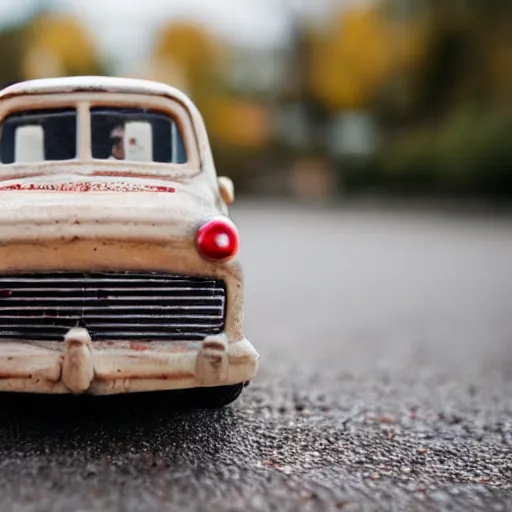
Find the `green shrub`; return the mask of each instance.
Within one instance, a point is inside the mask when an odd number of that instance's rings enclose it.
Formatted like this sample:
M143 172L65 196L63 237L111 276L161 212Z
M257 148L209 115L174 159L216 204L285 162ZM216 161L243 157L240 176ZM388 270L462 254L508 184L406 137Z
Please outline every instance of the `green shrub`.
M439 126L425 129L417 129L405 135L399 136L385 142L372 159L367 176L380 185L390 189L409 190L439 193L461 194L512 195L512 115L503 113L498 113L478 108L466 107L456 111Z

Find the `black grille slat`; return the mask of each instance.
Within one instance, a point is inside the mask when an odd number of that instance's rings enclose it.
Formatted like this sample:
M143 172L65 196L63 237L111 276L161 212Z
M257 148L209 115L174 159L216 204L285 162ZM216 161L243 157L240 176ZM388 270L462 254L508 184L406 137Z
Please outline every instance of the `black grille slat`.
M38 326L42 328L50 326L59 325L73 327L80 321L73 317L60 317L16 318L11 317L7 319L0 319L1 329L9 329L14 327L25 326L29 327ZM177 328L181 328L194 325L205 327L208 326L215 327L222 326L222 319L204 319L200 318L172 319L172 324ZM161 318L155 320L151 318L146 318L142 319L129 319L123 320L122 324L128 327L136 326L137 327L169 327L169 322ZM119 328L120 322L113 322L112 318L92 319L87 318L86 323L89 328L94 329L100 326L114 327Z
M25 320L16 321L2 322L2 329L9 329L22 327L33 328L31 327L45 328L59 326L70 328L77 325L77 321L69 317L67 318L40 318L37 320L23 321ZM222 321L217 321L198 319L191 319L187 321L172 322L176 329L180 329L194 327L214 327L216 328L222 326ZM169 328L169 323L161 321L158 322L150 321L150 318L143 322L132 321L123 323L125 327L150 328ZM114 328L119 329L119 323L105 322L100 322L92 320L87 320L87 327L93 330L100 328Z
M23 307L28 303L32 304L36 303L51 304L55 306L77 303L83 304L87 306L101 307L108 303L121 303L136 305L146 305L150 300L152 304L162 304L162 308L166 305L180 305L184 303L191 305L222 305L222 299L215 297L196 297L184 298L148 297L107 297L103 298L99 297L68 297L53 297L49 298L43 297L28 298L30 297L20 298L13 296L8 298L10 306L17 307ZM2 302L7 300L0 298L0 309L2 306Z
M206 315L202 316L184 315L156 315L152 316L144 315L116 315L116 319L127 323L134 322L138 323L145 321L150 321L165 323L170 319L179 323L188 320L218 320L220 315ZM0 315L0 325L7 325L7 321L17 322L22 323L28 321L33 321L38 322L45 318L53 318L55 315L27 315L23 316L7 315ZM111 320L113 315L92 315L88 317L89 322L94 322L100 320ZM76 317L72 314L64 315L59 313L58 318L73 318Z
M185 337L183 333L175 332L164 333L158 332L149 332L121 331L113 333L98 331L95 335L96 341L117 341L134 340L157 341L182 341L185 339L188 341L199 341L204 339L208 334L208 332L198 333L187 333ZM0 338L3 338L26 341L27 339L41 341L61 341L68 329L62 328L58 332L46 333L35 330L31 332L10 331L2 331Z
M215 315L223 306L206 306L202 305L186 306L157 306L133 305L129 308L124 305L109 305L109 311L120 310L128 312L129 311L133 311L139 313L142 311L146 311L153 316L153 312L157 311L162 312L170 312L185 311L189 313L192 311L196 312L201 310L203 313L197 313L202 315L205 311L213 311ZM0 297L0 311L15 311L19 314L28 313L36 311L44 311L44 309L39 306L24 306L23 310L21 310L17 307L6 306L2 308L2 300ZM84 306L84 309L88 311L104 311L104 308L93 306ZM68 307L59 307L59 312L70 311L70 314L76 314L76 309Z
M141 288L153 288L170 286L168 282L159 280L149 277L145 279L116 279L102 278L101 273L92 278L84 278L80 280L81 285L88 285L93 287L101 282L105 288L110 287L120 287L124 288L136 285ZM0 280L2 285L21 288L25 287L42 288L47 287L49 282L61 285L67 285L71 288L76 288L77 280L73 279L58 277L52 277L52 275L45 275L44 281L36 277L29 277L26 279L12 278ZM196 283L205 286L218 286L220 282L215 280L194 280L178 279L172 282L172 288L178 288L189 287L196 290L197 286L190 286Z
M55 296L68 296L76 293L82 294L87 297L93 297L100 293L110 296L126 296L134 293L133 288L93 288L59 287L59 289L43 288L34 287L30 288L20 288L10 287L10 296L25 297L37 297L37 294L46 293L50 293ZM186 288L182 287L166 288L157 287L151 288L141 288L137 287L137 296L146 296L157 292L159 295L172 293L175 296L188 296L196 292L206 295L216 295L223 292L221 288Z
M143 332L151 331L166 332L169 330L168 325L162 324L134 324L135 325L129 327L136 327L137 330ZM203 330L207 331L212 328L218 328L221 324L208 324L204 325L198 324L184 324L175 329L178 332L193 330ZM56 328L68 330L73 324L66 324L63 322L62 324L34 325L29 324L23 327L29 330L35 330L40 329L46 331ZM98 324L92 323L89 327L95 331L99 330L104 331L119 331L119 324ZM7 325L3 326L3 329L10 331L18 330L19 326L15 324L13 325Z
M159 273L70 273L62 272L0 276L0 338L61 341L68 329L77 326L87 327L94 341L145 339L172 340L198 340L223 331L226 301L226 289L223 281L210 278L192 277Z

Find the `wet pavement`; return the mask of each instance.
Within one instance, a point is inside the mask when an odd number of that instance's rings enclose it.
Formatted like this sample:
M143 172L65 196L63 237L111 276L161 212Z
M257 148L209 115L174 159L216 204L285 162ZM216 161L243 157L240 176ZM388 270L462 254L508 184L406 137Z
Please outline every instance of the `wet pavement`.
M242 257L246 274L246 334L262 355L260 373L233 406L214 412L181 409L164 394L95 398L0 396L0 511L96 511L219 510L223 511L366 510L512 510L512 221L487 215L465 215L351 208L326 210L244 202L231 211L242 233Z

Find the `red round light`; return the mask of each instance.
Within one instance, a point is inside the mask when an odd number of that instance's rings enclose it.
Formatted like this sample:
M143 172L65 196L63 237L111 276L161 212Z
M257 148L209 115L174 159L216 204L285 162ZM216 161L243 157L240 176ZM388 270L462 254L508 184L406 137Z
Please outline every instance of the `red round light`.
M227 218L221 219L214 219L208 222L199 228L196 237L196 243L199 251L206 259L218 261L227 259L235 256L239 248L239 239L238 232L234 224Z

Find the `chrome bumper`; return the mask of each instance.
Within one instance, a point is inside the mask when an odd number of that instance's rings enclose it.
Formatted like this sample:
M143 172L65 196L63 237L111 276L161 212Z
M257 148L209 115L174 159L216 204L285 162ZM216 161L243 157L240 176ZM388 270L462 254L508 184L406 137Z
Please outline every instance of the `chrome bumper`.
M101 395L122 393L230 385L249 381L254 378L258 367L258 354L250 342L245 339L229 343L225 334L208 337L203 341L163 342L92 342L87 329L73 328L67 334L64 342L0 341L0 391L44 393L85 393Z

